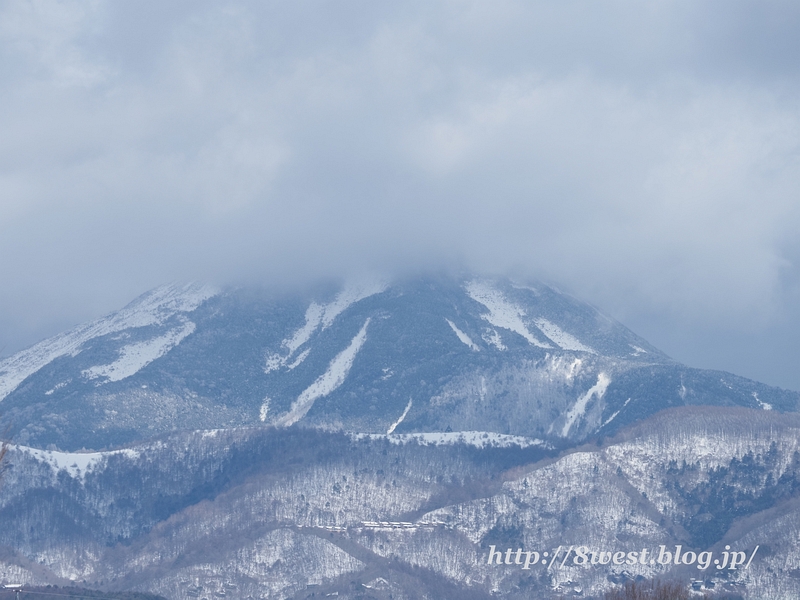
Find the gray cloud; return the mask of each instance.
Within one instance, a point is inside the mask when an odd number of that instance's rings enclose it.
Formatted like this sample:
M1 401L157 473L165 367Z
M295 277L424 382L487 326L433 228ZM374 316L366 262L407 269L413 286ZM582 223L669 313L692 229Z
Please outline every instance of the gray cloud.
M603 307L678 358L800 389L800 377L781 366L799 358L797 297L800 161L800 112L797 99L800 9L794 2L466 2L116 2L0 2L0 128L0 345L7 353L74 322L111 310L151 286L175 278L283 282L366 269L402 270L453 265L546 277Z

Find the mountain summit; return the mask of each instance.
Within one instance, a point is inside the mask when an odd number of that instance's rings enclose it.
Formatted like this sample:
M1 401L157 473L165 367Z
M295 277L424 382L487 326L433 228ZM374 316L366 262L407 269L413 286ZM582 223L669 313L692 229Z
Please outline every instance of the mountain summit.
M255 288L219 288L197 284L164 286L148 292L119 311L42 342L0 362L0 397L4 414L15 424L14 439L23 444L41 447L53 444L63 449L104 448L136 442L164 432L264 424L287 427L295 425L376 435L425 434L432 437L479 431L498 435L574 442L605 433L669 407L685 405L736 405L762 409L797 410L800 395L724 373L693 369L677 363L620 324L594 308L541 282L521 284L507 279L429 277L391 282L375 280L321 288L309 294L282 295Z

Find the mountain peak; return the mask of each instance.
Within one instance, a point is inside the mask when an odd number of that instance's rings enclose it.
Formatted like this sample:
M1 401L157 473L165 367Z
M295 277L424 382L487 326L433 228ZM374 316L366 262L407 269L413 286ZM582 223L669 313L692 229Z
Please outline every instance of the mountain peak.
M430 276L392 281L362 280L312 293L285 294L257 288L221 288L200 284L175 284L153 289L117 312L47 340L0 362L0 391L6 415L16 424L15 438L26 445L100 448L124 444L171 430L267 424L282 427L295 425L370 434L398 434L479 431L515 436L577 440L608 431L669 406L688 404L727 404L794 409L798 396L732 376L685 368L617 322L584 303L540 282L522 283L503 278Z

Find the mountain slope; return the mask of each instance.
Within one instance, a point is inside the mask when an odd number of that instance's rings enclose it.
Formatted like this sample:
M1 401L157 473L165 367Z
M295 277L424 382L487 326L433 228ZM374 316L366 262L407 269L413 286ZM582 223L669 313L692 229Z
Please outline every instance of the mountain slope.
M0 362L1 410L15 426L14 439L27 445L68 449L114 447L171 431L259 424L298 425L367 433L471 431L477 430L542 439L579 441L593 435L606 434L670 406L702 404L796 411L800 395L723 373L691 369L675 362L618 323L589 306L544 284L524 285L501 279L431 277L392 282L366 281L287 296L256 289L217 289L201 285L165 286L142 296L119 312L46 341Z

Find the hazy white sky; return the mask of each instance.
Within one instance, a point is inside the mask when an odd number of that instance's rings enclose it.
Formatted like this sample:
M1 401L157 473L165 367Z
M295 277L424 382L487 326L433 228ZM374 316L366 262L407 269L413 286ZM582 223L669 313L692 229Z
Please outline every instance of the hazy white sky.
M719 368L800 390L800 3L794 1L468 1L380 2L12 0L0 3L0 355L12 352L68 326L119 307L144 290L174 278L283 283L370 269L389 271L457 267L538 277L556 283L610 313L674 357L696 366Z

